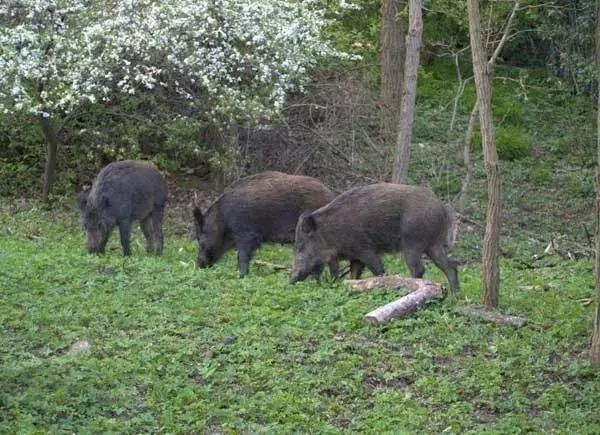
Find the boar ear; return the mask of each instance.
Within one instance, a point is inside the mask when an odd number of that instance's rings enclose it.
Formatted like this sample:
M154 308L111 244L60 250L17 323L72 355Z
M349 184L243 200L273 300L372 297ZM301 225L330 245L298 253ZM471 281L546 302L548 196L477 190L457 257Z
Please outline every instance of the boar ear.
M301 228L303 232L309 234L313 232L317 229L317 223L315 218L313 214L309 213L304 213L300 218Z
M193 212L194 218L199 229L202 229L203 227L204 221L204 217L199 207L194 207Z

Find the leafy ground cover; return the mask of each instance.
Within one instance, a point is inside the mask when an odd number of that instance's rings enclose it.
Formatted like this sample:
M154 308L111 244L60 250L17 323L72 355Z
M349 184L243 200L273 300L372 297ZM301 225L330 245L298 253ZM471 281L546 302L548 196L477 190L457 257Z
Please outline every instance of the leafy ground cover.
M371 433L600 433L600 373L590 367L585 358L592 324L592 305L584 302L594 294L591 261L559 261L551 266L525 270L520 262L506 259L502 264L501 310L530 318L534 324L518 330L486 324L456 314L452 305L479 303L482 294L479 265L461 266L462 291L457 301L437 302L413 317L378 328L365 325L362 315L398 296L393 292L353 295L341 284L332 282L288 284L288 274L254 265L248 278L238 280L234 252L210 270L195 269L196 245L182 234L168 233L165 256L156 259L145 254L139 231L134 234L134 256L123 260L115 233L105 257L87 256L76 213L69 208L47 211L32 203L16 208L4 201L0 207L0 432L5 433L337 433L345 431ZM291 248L270 245L260 250L257 258L282 264L291 261ZM71 355L70 346L83 339L91 344L89 351ZM400 261L387 256L388 270L393 273L407 273ZM427 277L443 283L443 275L428 264Z

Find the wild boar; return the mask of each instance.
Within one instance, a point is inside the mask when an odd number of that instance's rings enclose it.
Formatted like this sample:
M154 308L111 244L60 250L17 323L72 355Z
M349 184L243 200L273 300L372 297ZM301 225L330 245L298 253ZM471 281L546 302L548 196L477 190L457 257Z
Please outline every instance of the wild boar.
M253 254L263 242L293 243L296 224L300 215L304 212L314 210L328 203L335 197L334 193L318 180L312 177L291 175L273 171L268 171L244 178L228 187L222 195L213 202L204 214L197 206L193 211L199 250L197 261L198 267L203 268L213 265L230 249L235 247L238 253L238 267L241 278L248 274L249 263Z
M133 222L139 220L141 229L145 237L147 252L161 255L163 250L163 233L162 228L164 211L167 198L167 184L160 172L152 163L128 160L111 163L102 169L96 178L90 190L79 194L78 201L84 227L86 231L88 252L94 254L103 254L108 240L115 226L119 227L121 243L125 257L131 255L130 236Z
M380 183L352 189L343 193L327 205L317 210L303 214L299 219L296 230L294 263L291 282L303 280L309 275L315 275L328 261L350 259L352 278L358 279L365 265L376 275L382 275L385 271L380 255L384 253L401 252L414 278L423 277L424 269L421 258L424 252L445 274L454 293L459 287L456 264L448 258L448 250L452 244L454 224L454 213L447 207L427 188L385 183Z

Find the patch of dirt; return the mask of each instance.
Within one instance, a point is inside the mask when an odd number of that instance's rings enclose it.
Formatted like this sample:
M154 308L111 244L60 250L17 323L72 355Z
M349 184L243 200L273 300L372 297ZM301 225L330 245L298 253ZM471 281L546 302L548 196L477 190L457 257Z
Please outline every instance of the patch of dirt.
M352 422L353 421L349 418L342 416L337 416L329 421L331 425L332 425L343 430L347 430L350 426Z
M461 355L466 356L474 356L476 353L476 347L472 345L468 344L465 345L464 344L461 350Z
M366 386L372 389L377 390L386 389L401 390L405 391L409 390L414 382L414 378L410 376L403 376L393 379L386 380L376 375L369 375L364 382Z
M486 402L479 403L475 412L475 418L477 422L484 423L490 423L496 421L500 415L494 404Z

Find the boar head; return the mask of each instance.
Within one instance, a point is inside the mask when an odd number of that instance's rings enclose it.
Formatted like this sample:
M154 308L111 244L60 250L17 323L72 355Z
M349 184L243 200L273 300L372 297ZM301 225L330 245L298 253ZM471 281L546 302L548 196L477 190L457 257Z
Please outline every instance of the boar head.
M330 262L334 255L333 250L329 247L320 230L317 220L313 214L306 212L300 216L296 229L296 236L294 250L294 262L291 281L293 283L306 279L309 275L318 280L323 270L325 264Z
M222 220L213 206L203 215L199 207L194 207L193 211L196 237L199 245L199 249L197 261L197 266L200 268L210 267L220 259L230 246L226 241L224 237L223 224Z
M86 232L87 242L87 249L90 254L103 254L110 234L116 225L116 221L110 212L111 202L105 195L100 199L97 204L93 203L89 200L88 192L81 192L78 196L78 202L81 213L82 223Z

